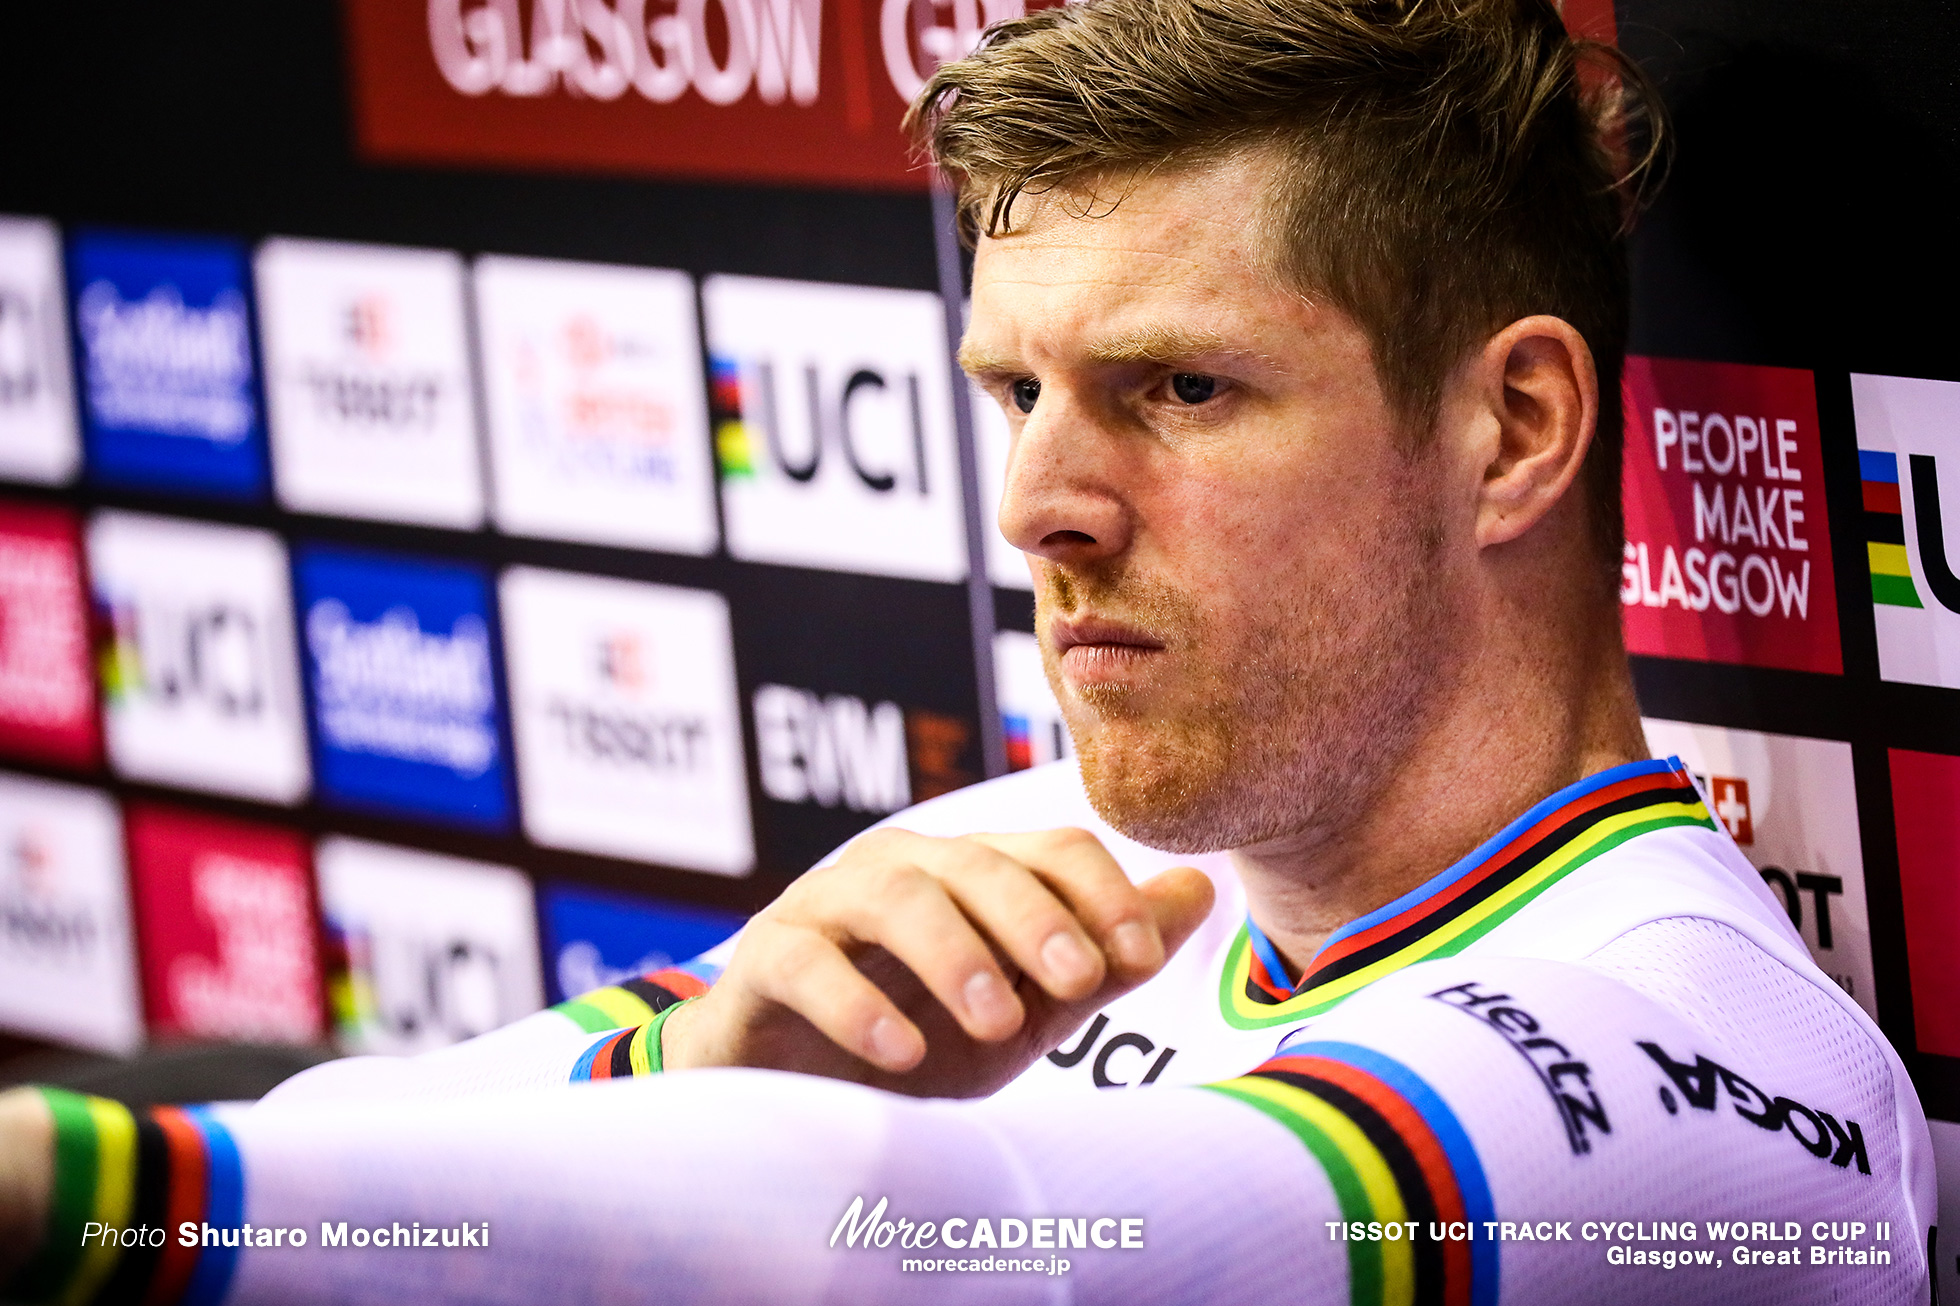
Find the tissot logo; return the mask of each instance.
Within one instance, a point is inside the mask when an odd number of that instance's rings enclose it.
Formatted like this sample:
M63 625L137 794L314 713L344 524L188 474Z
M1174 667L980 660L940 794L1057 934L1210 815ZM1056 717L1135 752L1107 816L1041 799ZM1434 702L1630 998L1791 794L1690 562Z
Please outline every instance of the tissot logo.
M1784 369L1631 357L1626 368L1627 438L1625 448L1627 534L1620 587L1629 649L1636 653L1828 672L1841 670L1818 424L1810 374Z
M79 442L72 402L66 315L64 310L59 236L52 222L0 216L0 475L46 484L67 481L79 464Z
M274 239L262 245L255 260L277 489L282 502L296 510L462 527L479 525L483 510L461 260L451 252Z
M331 949L330 966L334 1015L341 1038L357 1051L406 1055L482 1034L540 1008L543 998L529 881L513 869L336 837L323 842L317 855L320 889Z
M1864 530L1882 675L1888 680L1960 688L1960 436L1960 383L1854 374L1851 379L1860 450Z
M715 427L730 548L740 558L932 580L956 580L965 574L966 563L938 300L922 293L717 276L705 289L715 380Z
M139 1040L141 1028L119 819L108 796L89 789L0 774L0 1021L12 1029L113 1052L128 1052Z
M233 497L256 497L264 487L265 463L255 382L243 250L228 242L153 239L90 233L76 237L70 249L70 283L76 294L74 321L81 348L81 376L91 476L116 484L189 490Z
M297 564L309 678L312 686L320 783L323 794L340 802L500 829L509 817L486 578L474 567L316 546L302 550Z
M754 863L727 604L718 593L516 567L500 580L525 828L540 843L727 874L745 874Z
M1678 755L1691 772L1711 813L1721 822L1786 911L1821 969L1877 1018L1851 747L1843 743L1648 719L1643 722L1649 746L1656 756Z
M712 552L717 536L693 287L685 273L660 270L486 256L476 264L475 283L484 353L498 524L512 532L699 554Z
M120 772L143 779L280 802L296 802L308 789L308 767L295 657L285 549L277 537L265 532L135 514L103 513L89 527L89 559L101 644L98 651L110 758Z
M1753 822L1746 779L1726 776L1696 776L1708 800L1709 808L1739 846L1747 847L1753 843Z

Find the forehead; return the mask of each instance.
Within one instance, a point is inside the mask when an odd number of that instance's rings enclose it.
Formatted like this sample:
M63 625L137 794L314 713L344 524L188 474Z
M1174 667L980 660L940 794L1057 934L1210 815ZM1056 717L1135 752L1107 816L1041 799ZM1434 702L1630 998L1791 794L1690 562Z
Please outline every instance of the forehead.
M1276 317L1295 319L1308 305L1276 272L1270 203L1273 164L1269 156L1249 152L1206 165L1185 167L1136 178L1114 178L1017 198L1012 231L999 237L983 237L976 251L973 282L974 314L967 344L982 351L1025 348L1085 331L1116 332L1160 326L1168 313L1187 331L1224 332L1255 330L1260 321Z

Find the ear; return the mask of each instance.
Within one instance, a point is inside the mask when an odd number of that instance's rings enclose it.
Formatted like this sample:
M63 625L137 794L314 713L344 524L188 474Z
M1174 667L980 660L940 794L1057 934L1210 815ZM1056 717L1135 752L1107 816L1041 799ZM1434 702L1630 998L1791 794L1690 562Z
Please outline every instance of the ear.
M1598 380L1591 352L1580 333L1561 318L1542 315L1520 319L1493 336L1471 363L1471 382L1478 406L1486 409L1477 425L1492 436L1478 452L1483 464L1475 535L1480 548L1520 538L1560 501L1577 477L1591 444L1599 410Z

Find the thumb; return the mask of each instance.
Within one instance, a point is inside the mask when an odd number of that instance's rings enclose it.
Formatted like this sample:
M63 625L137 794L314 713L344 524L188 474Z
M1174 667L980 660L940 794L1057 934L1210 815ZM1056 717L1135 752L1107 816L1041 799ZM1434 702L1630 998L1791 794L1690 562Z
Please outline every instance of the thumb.
M1166 961L1189 940L1210 913L1215 900L1215 889L1209 877L1195 867L1183 866L1166 870L1137 886L1151 907L1163 941Z

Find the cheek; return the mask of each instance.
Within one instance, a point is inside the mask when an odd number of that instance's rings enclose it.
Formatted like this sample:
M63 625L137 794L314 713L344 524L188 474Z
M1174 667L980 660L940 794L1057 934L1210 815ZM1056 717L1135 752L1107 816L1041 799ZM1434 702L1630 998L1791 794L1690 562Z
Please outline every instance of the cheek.
M1273 600L1272 583L1283 577L1322 576L1341 565L1358 533L1373 534L1382 505L1349 477L1295 464L1257 468L1243 464L1187 477L1168 501L1182 581L1223 580Z

